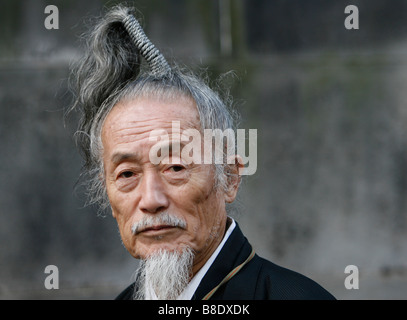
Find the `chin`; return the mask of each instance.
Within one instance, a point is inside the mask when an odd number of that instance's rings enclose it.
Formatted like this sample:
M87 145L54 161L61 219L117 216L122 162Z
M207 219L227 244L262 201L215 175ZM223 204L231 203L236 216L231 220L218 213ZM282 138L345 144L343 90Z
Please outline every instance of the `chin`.
M163 242L150 245L142 250L138 250L133 256L138 259L145 259L160 252L176 252L180 253L184 251L187 248L191 248L192 247L186 244L181 244L167 243Z

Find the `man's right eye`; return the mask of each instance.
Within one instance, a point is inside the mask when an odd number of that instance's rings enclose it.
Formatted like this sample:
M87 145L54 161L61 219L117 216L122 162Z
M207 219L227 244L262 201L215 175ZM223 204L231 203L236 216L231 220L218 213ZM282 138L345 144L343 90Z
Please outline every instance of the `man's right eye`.
M119 176L119 178L131 178L134 174L133 172L129 171L126 171L122 172Z

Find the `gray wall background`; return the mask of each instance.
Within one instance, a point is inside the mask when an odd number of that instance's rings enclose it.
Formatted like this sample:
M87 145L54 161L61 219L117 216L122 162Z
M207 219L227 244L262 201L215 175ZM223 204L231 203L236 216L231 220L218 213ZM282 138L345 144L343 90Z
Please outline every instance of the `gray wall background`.
M141 0L134 2L142 14L146 33L167 56L192 68L207 67L213 79L232 69L237 76L226 79L242 117L241 129L258 129L258 172L245 180L234 215L258 253L276 263L303 273L320 283L340 299L407 299L407 0L354 0L350 1L300 0L171 0ZM0 23L0 299L112 299L129 283L137 263L122 246L115 222L108 212L102 217L97 215L96 208L84 207L84 190L75 187L82 163L72 137L76 125L74 116L64 120L64 112L72 99L67 87L69 66L80 54L78 38L91 18L119 1L0 0ZM349 4L358 5L360 17L360 30L346 30L344 8ZM352 264L359 267L359 290L348 290L344 287L345 267ZM59 30L46 30L44 9L50 3L59 8ZM59 290L45 290L46 265L59 266Z

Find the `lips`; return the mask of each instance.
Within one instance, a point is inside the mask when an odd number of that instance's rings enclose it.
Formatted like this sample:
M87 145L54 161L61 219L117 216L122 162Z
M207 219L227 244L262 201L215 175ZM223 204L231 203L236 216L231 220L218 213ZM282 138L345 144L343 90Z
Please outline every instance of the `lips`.
M165 231L176 228L175 226L169 225L159 225L155 226L149 226L142 229L137 232L137 234L142 233L154 233L158 232Z

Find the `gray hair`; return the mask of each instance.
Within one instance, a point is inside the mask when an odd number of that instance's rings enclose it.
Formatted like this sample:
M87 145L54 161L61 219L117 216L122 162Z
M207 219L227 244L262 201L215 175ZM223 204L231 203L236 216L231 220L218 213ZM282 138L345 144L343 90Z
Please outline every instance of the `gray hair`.
M84 172L81 176L86 176L86 181L89 199L87 204L99 204L102 210L110 205L105 188L103 163L102 159L103 149L101 138L101 132L105 118L117 103L126 99L150 96L161 98L176 98L181 96L190 98L195 102L200 119L201 130L208 129L234 129L234 120L228 105L231 101L228 97L222 99L219 94L210 88L208 84L208 77L197 76L176 66L170 67L162 55L148 39L133 15L134 9L118 5L114 7L103 17L99 21L91 32L87 35L86 50L84 57L78 63L72 72L74 89L76 93L73 109L79 109L81 116L78 129L75 135L77 143L85 159ZM227 183L225 164L215 164L216 186L225 188ZM148 66L142 65L142 57Z

